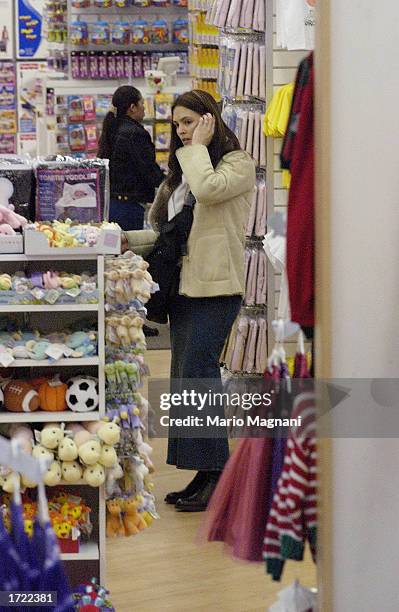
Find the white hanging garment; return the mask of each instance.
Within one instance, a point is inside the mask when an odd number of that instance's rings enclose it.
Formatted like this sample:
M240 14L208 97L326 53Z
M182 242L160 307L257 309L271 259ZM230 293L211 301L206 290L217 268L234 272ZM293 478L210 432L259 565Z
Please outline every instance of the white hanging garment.
M288 50L310 50L314 49L315 41L315 9L308 4L307 0L276 0L276 18L277 24L276 28L277 38L277 45Z

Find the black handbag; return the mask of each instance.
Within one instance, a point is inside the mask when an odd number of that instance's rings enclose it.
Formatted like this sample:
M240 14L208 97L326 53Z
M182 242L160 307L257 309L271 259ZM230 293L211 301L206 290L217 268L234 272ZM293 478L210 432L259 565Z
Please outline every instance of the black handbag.
M149 301L146 305L147 313L147 319L152 322L164 324L168 322L168 310L171 298L178 294L180 278L180 263L182 256L187 255L187 242L193 222L193 211L195 203L195 197L189 192L186 198L182 211L175 216L172 220L163 224L153 249L146 259L149 264L148 270L154 280L159 286L159 291L153 293Z

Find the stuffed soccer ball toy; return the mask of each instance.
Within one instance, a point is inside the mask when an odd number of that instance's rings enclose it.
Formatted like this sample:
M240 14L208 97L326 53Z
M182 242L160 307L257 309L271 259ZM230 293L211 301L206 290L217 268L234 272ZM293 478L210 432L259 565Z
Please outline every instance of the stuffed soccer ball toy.
M86 412L94 410L98 407L99 399L98 380L95 378L87 376L72 377L67 383L68 387L66 394L66 402L70 410L77 412Z

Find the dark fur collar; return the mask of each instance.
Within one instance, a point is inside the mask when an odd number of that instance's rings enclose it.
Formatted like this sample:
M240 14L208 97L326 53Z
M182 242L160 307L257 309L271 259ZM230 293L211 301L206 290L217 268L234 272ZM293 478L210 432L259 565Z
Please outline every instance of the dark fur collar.
M149 221L152 227L155 231L159 231L162 224L168 220L168 202L171 195L172 191L168 185L164 181L159 188L155 200L150 209L149 214Z

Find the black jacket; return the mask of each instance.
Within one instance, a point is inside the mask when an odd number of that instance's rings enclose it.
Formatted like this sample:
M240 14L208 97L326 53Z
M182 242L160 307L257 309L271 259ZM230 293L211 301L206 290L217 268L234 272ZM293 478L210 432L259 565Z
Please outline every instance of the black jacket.
M148 203L154 200L155 188L159 186L165 177L162 171L155 161L155 148L148 133L142 125L133 119L126 116L121 120L115 140L110 161L110 182L111 198L126 196L131 200L142 203Z

